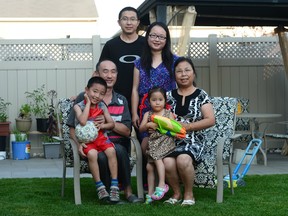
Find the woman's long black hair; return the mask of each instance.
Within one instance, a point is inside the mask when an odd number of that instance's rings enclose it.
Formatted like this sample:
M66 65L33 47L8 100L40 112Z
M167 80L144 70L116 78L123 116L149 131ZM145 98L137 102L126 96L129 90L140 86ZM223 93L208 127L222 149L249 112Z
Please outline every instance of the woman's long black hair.
M173 76L173 72L172 68L173 62L173 55L171 49L171 42L170 33L168 28L164 23L160 22L153 22L147 29L145 39L144 47L143 52L141 58L141 65L145 70L149 77L150 77L150 71L152 67L152 55L150 46L148 44L148 40L151 29L155 26L159 26L163 28L165 30L166 34L166 43L162 51L162 59L163 63L169 72L170 77L172 78Z

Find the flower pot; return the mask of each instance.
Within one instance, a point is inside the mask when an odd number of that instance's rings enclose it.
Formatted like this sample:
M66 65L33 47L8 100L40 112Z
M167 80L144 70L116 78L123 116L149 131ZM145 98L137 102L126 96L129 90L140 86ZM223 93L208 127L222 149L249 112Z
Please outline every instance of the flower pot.
M6 153L6 151L0 151L0 160L5 160L7 156Z
M48 118L38 118L36 119L37 131L42 132L47 132L48 126Z
M8 136L10 133L10 127L9 127L11 122L0 122L0 136Z
M30 141L20 141L22 142L17 141L13 141L12 144L13 160L25 160L30 158L30 150L31 148Z
M9 153L9 158L12 159L13 159L13 152L12 143L15 142L16 142L16 137L14 133L11 133L10 135L9 150L10 150ZM21 133L22 140L24 140L24 138L28 135L25 133Z
M60 157L60 142L54 142L52 143L42 143L43 145L44 153L44 157L47 159L55 159Z
M6 151L6 136L0 136L0 151Z
M32 124L32 120L31 118L29 119L25 119L17 118L15 119L16 123L16 127L18 131L19 130L21 132L28 132L31 128Z

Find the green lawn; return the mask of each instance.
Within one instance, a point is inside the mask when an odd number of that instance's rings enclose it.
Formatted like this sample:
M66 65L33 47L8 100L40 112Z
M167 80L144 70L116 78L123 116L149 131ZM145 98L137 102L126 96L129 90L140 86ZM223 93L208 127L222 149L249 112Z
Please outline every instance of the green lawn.
M163 205L162 201L158 201L149 206L142 204L110 205L100 204L97 200L93 182L91 178L81 178L82 198L82 205L74 205L73 188L73 183L72 179L67 179L66 191L65 198L60 197L61 178L48 178L42 179L38 178L30 179L0 179L0 215L22 216L27 215L86 215L104 215L126 215L160 216L175 215L193 215L198 216L205 215L225 215L229 216L234 215L288 215L288 175L274 175L258 176L245 176L246 186L235 188L235 195L231 195L230 190L225 188L224 195L224 202L220 204L215 203L216 195L216 190L208 189L195 188L194 192L196 199L196 205L188 207L174 206ZM135 178L133 178L134 191L136 191L135 186ZM165 199L169 197L168 193Z

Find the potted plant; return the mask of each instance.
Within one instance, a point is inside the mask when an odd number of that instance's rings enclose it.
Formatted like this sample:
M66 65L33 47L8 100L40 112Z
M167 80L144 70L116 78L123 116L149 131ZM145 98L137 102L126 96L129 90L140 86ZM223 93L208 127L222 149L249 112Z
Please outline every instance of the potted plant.
M9 126L10 122L8 120L7 122L8 118L8 106L12 104L10 102L6 102L3 98L0 97L0 136L5 136L9 135L10 129L9 131Z
M26 103L21 106L18 118L15 119L16 123L16 128L21 132L28 132L30 129L32 124L31 113L31 107L30 105Z
M41 132L46 132L47 130L47 124L49 109L48 99L47 96L48 96L46 92L45 91L45 85L43 84L42 86L36 89L31 92L25 92L26 96L30 102L31 110L33 114L34 114L36 118L37 130Z
M12 149L13 159L16 160L22 160L29 159L30 157L30 151L31 147L30 142L26 133L23 133L15 128L13 131L14 138L13 136L11 136L13 141L12 142Z
M10 127L10 122L6 120L8 120L8 106L12 104L10 102L6 102L3 98L0 97L0 151L6 151L6 135L7 137L10 133L10 130L9 125Z
M57 119L55 114L54 99L56 99L57 94L55 90L51 90L47 93L50 98L49 113L48 122L47 135L45 135L41 138L43 139L42 145L43 143L44 152L44 156L46 159L51 158L49 159L55 158L59 158L60 154L60 142L56 139L54 137L58 136L58 126Z

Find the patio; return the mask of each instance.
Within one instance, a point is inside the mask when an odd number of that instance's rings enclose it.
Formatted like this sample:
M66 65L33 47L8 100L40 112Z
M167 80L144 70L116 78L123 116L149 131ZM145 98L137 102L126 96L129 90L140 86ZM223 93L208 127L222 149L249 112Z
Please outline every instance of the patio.
M62 178L62 160L60 159L31 158L28 160L14 160L10 159L2 160L0 162L1 167L0 178L44 178L55 177ZM267 153L268 161L267 167L263 165L263 161L259 160L257 165L251 165L250 169L248 170L247 175L259 175L282 174L288 174L288 156L284 156L279 153ZM67 168L67 177L73 177L73 172L72 168ZM81 177L90 177L90 174L82 174ZM224 173L226 174L228 173L227 166L225 166ZM132 175L135 176L135 166ZM233 164L232 169L234 170L236 164ZM243 171L240 169L240 173Z

